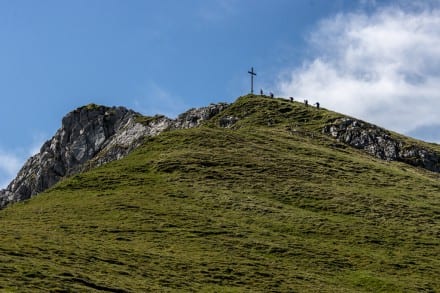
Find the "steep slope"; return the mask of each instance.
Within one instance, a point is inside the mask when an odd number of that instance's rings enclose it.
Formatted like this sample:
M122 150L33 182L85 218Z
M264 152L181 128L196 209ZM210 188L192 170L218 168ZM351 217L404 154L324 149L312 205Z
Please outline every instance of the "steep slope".
M0 288L16 292L57 291L81 291L136 292L154 291L261 292L434 292L439 290L440 185L439 174L398 162L389 162L372 157L361 150L345 145L323 132L323 128L342 116L338 114L276 99L243 97L198 128L171 130L146 139L142 145L124 158L64 180L48 191L28 201L12 205L1 211L0 248Z

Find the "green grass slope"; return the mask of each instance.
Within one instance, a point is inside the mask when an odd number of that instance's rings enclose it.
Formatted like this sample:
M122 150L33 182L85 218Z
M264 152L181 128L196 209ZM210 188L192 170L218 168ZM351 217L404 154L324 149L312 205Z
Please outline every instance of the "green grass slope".
M168 132L147 140L145 144L126 158L65 180L50 190L26 202L13 205L0 212L0 291L15 292L243 292L433 292L440 290L440 184L439 175L398 163L380 161L351 148L344 146L321 134L322 126L339 114L277 99L242 97L219 116L229 115L241 118L231 129L217 128L219 117L198 128Z

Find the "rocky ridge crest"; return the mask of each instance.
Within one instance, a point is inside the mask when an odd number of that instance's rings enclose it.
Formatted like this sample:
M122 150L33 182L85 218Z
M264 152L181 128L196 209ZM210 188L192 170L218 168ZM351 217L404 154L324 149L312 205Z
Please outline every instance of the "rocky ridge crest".
M49 188L63 178L106 163L124 157L143 143L145 138L157 135L167 130L190 128L199 126L203 121L209 120L220 113L230 105L223 103L219 103L196 109L191 109L174 119L159 115L152 117L146 117L134 111L121 107L108 107L91 104L77 109L67 114L62 120L62 125L52 138L43 144L39 153L29 158L16 177L5 190L0 190L0 209L11 203L25 200ZM422 144L412 143L379 127L353 118L343 117L330 122L321 131L340 142L364 151L368 154L383 160L400 161L421 168L440 173L440 154ZM231 127L240 119L226 114L217 121L220 127Z
M196 127L204 120L208 120L219 113L229 105L225 103L219 103L196 109L191 109L174 119L159 115L152 117L145 117L135 111L120 107L109 107L92 104L81 107L69 113L63 118L61 127L50 140L46 141L41 148L39 153L29 158L19 172L16 178L4 190L0 190L0 209L11 203L25 200L49 188L63 178L75 174L92 167L96 167L106 163L123 157L142 144L145 138L157 135L166 130Z

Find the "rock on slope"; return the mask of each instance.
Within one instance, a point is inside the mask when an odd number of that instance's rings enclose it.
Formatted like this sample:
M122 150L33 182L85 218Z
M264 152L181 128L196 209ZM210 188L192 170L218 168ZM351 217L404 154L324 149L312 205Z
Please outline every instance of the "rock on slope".
M405 142L392 136L389 132L384 129L362 121L351 118L345 117L336 120L332 123L323 128L323 132L332 136L339 141L359 149L363 150L367 153L383 160L394 161L400 161L416 167L420 167L435 172L440 172L440 156L437 152L419 145L411 144Z
M171 119L164 116L144 117L138 113L123 107L108 107L92 104L77 109L67 114L62 120L62 126L51 139L44 143L39 153L31 157L22 168L15 179L10 183L6 189L0 191L0 209L10 203L25 200L47 189L64 177L80 172L85 169L103 164L123 157L140 145L145 137L156 135L167 129L189 128L198 126L204 120L210 119L228 106L224 102L197 109L192 109L180 115L175 119Z

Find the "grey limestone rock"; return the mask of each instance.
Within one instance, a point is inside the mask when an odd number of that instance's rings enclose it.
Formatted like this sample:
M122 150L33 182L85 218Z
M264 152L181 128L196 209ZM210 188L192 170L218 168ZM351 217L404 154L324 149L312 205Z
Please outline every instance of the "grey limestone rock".
M218 114L225 109L229 105L226 103L220 103L218 104L210 104L209 106L196 109L194 108L189 110L184 113L180 114L174 123L173 127L177 129L184 128L190 128L194 127L198 125L203 121L208 120Z
M4 190L0 190L0 209L10 203L25 200L49 188L63 178L123 157L143 143L145 137L154 136L168 129L175 129L195 127L204 121L208 120L219 113L228 106L225 102L198 109L191 109L173 120L164 116L145 117L134 111L121 107L108 107L91 104L77 109L69 113L63 118L61 127L50 140L46 141L41 148L39 153L28 159L15 178Z
M225 117L221 117L219 121L219 126L225 128L229 128L233 126L239 119L237 117L231 116L223 116Z
M351 118L341 118L336 120L332 123L323 128L323 132L330 135L339 141L362 150L371 155L384 160L404 162L417 167L421 167L428 170L436 172L440 172L440 155L434 151L418 145L411 145L399 139L392 137L391 133L382 128L376 126L362 121Z

